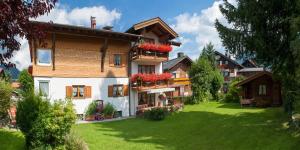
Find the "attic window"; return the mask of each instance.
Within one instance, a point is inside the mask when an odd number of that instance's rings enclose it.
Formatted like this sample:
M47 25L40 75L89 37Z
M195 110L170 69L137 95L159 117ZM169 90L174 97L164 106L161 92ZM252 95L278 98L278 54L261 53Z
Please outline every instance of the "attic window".
M52 58L51 57L51 49L38 49L37 51L37 55L38 65L51 65Z

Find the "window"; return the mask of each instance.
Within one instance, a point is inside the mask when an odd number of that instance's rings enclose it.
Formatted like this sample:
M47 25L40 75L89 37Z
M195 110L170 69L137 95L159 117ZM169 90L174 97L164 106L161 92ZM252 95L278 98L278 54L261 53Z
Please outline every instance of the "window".
M47 96L45 97L49 96L49 81L39 81L39 89L42 95Z
M52 59L51 56L51 50L49 49L38 49L37 52L37 56L38 64L41 65L50 65L52 60L50 59Z
M234 69L230 69L230 73L234 73Z
M172 74L172 78L176 78L176 74L178 73L174 72Z
M139 65L138 68L138 73L142 73L149 74L155 73L155 65Z
M219 63L219 65L222 65L222 60L220 60Z
M72 87L72 97L75 98L84 98L85 94L84 92L85 90L84 91L85 86L81 85L75 85L73 86Z
M223 75L224 77L228 77L229 76L229 72L227 71L223 71Z
M123 85L113 85L113 97L119 97L123 96Z
M121 66L121 54L114 54L114 66Z
M226 66L228 63L228 61L225 61Z
M266 85L259 85L259 95L266 95Z

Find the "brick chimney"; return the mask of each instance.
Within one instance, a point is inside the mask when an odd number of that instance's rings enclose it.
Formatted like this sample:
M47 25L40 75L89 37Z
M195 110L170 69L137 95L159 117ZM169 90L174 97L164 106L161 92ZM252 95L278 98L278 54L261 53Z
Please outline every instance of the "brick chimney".
M184 53L182 52L178 52L177 54L177 58L183 57L184 55Z
M96 17L91 16L91 27L92 29L96 29L96 18L95 20Z

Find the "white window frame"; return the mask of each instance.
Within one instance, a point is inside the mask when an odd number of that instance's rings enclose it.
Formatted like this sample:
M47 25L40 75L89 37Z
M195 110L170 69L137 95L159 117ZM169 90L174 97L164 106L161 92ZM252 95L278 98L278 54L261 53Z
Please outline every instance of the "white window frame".
M260 86L259 84L259 93L257 93L261 96L266 96L267 94L267 86L265 84L261 84Z
M53 60L52 59L52 50L50 49L37 49L37 64L41 66L51 66ZM50 62L48 63L43 63L39 62L39 51L50 51Z
M44 83L48 83L48 95L45 97L49 97L50 93L50 81L48 80L38 80L39 92L41 91L40 83L43 82Z

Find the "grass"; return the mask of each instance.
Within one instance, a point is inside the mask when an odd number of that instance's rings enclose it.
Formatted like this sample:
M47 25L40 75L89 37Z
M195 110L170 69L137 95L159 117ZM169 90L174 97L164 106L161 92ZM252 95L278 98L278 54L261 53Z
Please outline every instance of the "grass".
M0 129L0 150L23 150L25 148L24 145L25 143L23 135L19 132L13 131L8 131L4 129Z
M285 128L283 124L285 116L282 112L281 108L269 108L265 109L249 108L240 109L239 105L232 104L208 103L204 103L199 105L186 106L183 112L180 112L169 117L166 120L157 122L140 119L131 119L114 122L76 125L73 129L87 142L91 150L102 149L127 149L131 150L136 149L140 150L157 149L184 150L185 149L231 149L253 150L258 149L275 150L280 149L289 150L298 149L300 145L300 141L299 136Z
M266 150L290 150L299 149L300 143L300 136L284 127L285 117L281 108L269 108L265 109L249 108L245 108L241 109L237 104L214 103L203 103L198 105L186 106L184 111L172 115L161 121L150 121L142 119L131 119L113 122L74 125L73 130L87 142L91 150L104 149L108 150L113 149L136 150L165 149L172 150L209 149L224 150L228 149L232 150L236 149L249 150L263 149ZM9 132L4 130L0 130L0 150L13 149L21 149L24 143L24 139L19 132Z

